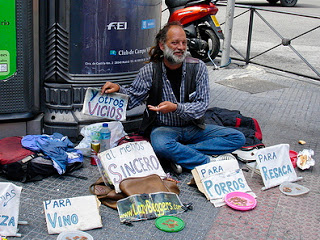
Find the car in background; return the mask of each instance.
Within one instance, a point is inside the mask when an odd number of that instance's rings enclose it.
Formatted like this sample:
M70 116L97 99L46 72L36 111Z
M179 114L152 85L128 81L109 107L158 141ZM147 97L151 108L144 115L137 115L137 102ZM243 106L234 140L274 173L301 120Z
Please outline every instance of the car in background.
M286 7L291 7L295 6L298 0L266 0L268 1L270 5L275 5L280 1L281 6ZM217 2L228 2L225 0L217 0L219 1L214 1Z
M281 5L282 6L287 7L291 7L295 6L298 0L267 0L271 5L275 5L276 3L280 1Z

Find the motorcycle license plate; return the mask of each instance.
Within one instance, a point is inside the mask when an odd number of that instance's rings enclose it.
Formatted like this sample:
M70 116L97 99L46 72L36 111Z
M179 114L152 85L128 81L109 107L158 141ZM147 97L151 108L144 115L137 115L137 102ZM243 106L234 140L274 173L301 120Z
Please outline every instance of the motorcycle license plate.
M220 25L215 15L210 15L212 20L214 23L216 27L220 27Z

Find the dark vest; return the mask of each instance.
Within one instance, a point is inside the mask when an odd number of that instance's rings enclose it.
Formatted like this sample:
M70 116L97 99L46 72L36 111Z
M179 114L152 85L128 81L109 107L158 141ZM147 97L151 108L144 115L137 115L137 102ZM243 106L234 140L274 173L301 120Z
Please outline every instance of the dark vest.
M149 96L147 100L146 104L155 106L159 105L162 101L162 89L163 85L162 74L162 62L156 62L158 63L152 62L153 70L153 74L152 85L149 91ZM189 95L196 90L196 84L195 80L198 70L199 60L195 58L187 57L186 60L186 68L185 91L185 97L184 95L185 102L189 102ZM144 134L150 134L152 127L155 123L157 118L157 113L146 108L140 128L140 132ZM204 129L204 119L200 118L192 121L192 123L200 127L200 128Z

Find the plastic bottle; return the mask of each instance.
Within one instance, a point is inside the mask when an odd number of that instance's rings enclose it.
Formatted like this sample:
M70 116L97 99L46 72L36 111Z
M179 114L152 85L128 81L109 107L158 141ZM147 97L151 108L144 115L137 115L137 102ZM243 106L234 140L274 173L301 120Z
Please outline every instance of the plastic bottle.
M100 151L102 152L106 150L110 149L110 144L111 132L109 128L108 127L108 123L103 123L102 127L100 131Z

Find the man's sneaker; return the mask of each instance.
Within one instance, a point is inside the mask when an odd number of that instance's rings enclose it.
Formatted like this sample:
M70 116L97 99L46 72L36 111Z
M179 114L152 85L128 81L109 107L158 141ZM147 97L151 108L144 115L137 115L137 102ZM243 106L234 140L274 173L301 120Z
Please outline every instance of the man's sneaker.
M234 160L232 159L236 160L236 157L230 153L225 153L227 154L217 155L209 156L210 158L210 162L218 161L229 160Z
M171 167L174 172L178 174L181 174L182 172L182 167L179 165L172 162L170 162Z
M252 162L256 161L256 152L259 150L256 148L252 148L254 149L246 150L241 150L239 149L233 152L233 153L236 157L239 160L245 163Z

